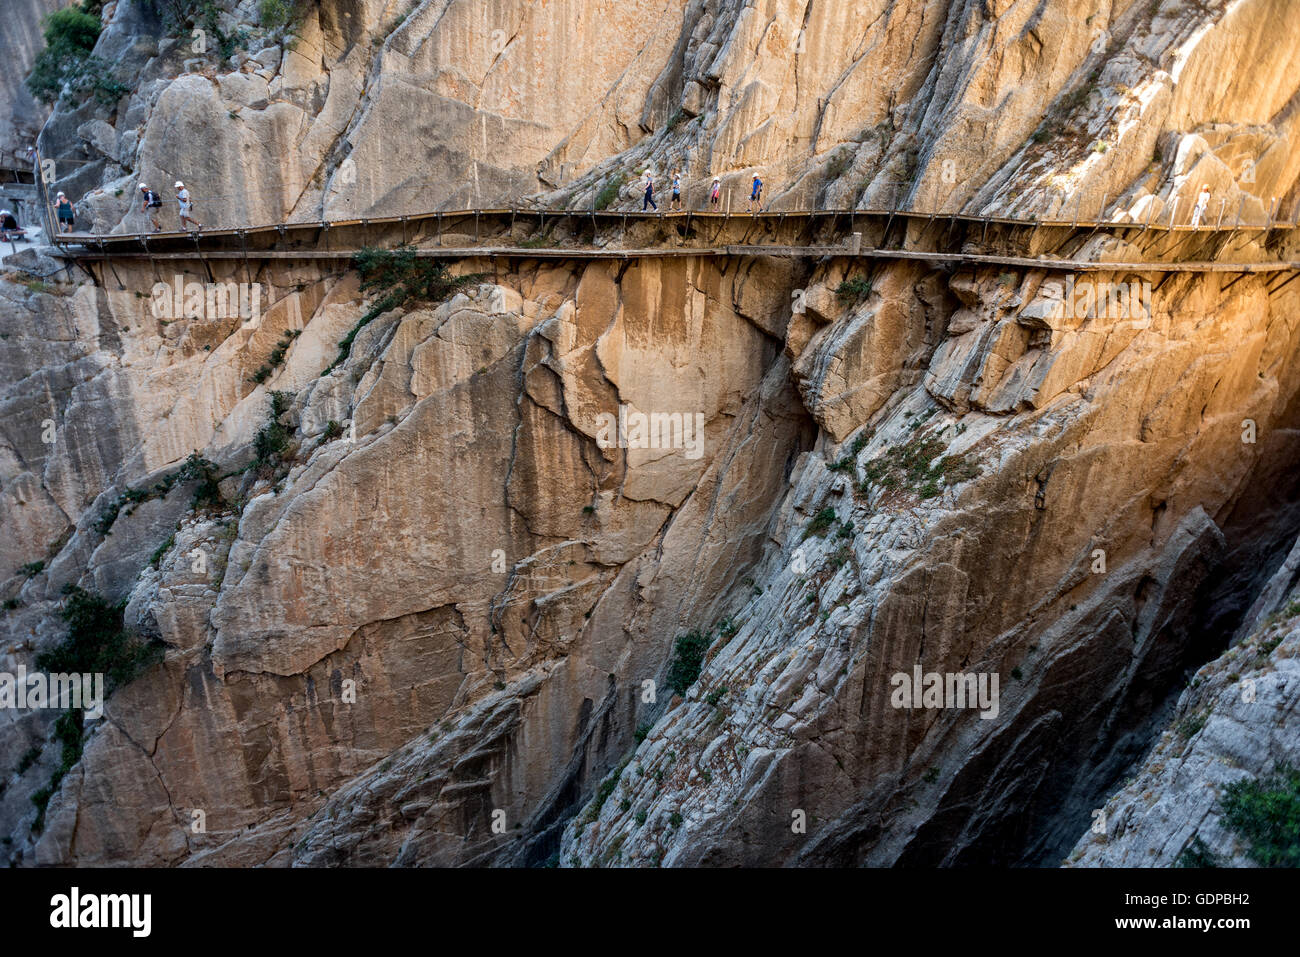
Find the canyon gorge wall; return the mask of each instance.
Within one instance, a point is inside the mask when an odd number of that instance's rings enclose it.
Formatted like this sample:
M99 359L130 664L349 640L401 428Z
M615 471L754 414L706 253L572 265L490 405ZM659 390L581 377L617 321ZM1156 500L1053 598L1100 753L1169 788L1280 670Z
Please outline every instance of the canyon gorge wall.
M467 282L451 297L378 312L353 270L300 263L216 264L216 279L261 283L262 318L160 319L150 307L157 267L141 261L34 281L30 252L0 267L0 593L0 671L28 666L62 639L68 585L123 603L125 626L157 644L160 660L115 692L45 804L32 803L63 761L55 712L2 710L0 826L12 864L560 865L1171 864L1197 835L1223 854L1242 854L1214 819L1212 788L1296 756L1295 640L1286 638L1300 513L1295 485L1300 287L1269 274L1088 272L1088 283L1152 283L1148 311L1073 310L1059 269L744 257L455 264ZM601 2L321 0L286 29L261 29L249 5L223 4L223 32L247 35L229 59L198 55L142 0L106 4L99 48L132 89L116 103L59 104L40 139L94 230L137 232L136 185L184 179L216 226L531 204L634 209L636 175L682 168L692 203L718 174L738 204L759 172L773 208L891 206L988 214L1187 218L1192 190L1209 181L1216 215L1295 217L1300 25L1285 0L1202 3L825 3L812 0ZM891 676L922 670L999 675L998 714L893 707ZM700 455L603 443L599 418L624 408L702 422ZM1300 260L1294 235L1255 230L1187 239L1181 259ZM1157 235L1102 230L1044 254L1136 264L1171 252ZM696 630L709 642L699 679L679 694L668 686L675 641ZM216 492L172 476L194 452L212 464ZM1104 807L1115 827L1088 837L1092 811ZM1240 681L1258 672L1256 700L1241 701Z

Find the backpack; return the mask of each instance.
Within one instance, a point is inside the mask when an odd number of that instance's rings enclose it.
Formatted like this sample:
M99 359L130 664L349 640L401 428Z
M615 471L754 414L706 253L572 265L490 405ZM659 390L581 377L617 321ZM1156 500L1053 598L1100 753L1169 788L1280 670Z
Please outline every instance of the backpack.
M159 195L155 192L149 189L145 194L146 204L148 208L160 208L162 205Z

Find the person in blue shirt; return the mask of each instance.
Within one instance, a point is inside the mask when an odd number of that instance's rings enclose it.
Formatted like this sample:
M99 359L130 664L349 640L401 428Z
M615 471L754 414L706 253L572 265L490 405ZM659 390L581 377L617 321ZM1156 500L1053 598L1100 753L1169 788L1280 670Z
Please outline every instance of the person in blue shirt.
M680 170L675 170L672 177L671 208L679 211L682 209L681 196L681 175Z
M749 199L749 210L752 212L761 211L761 204L762 182L758 174L754 174L751 195Z

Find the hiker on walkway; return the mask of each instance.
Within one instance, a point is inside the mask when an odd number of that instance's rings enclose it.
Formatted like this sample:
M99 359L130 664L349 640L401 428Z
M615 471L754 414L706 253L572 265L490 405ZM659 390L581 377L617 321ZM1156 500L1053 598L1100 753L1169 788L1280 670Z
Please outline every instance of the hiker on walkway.
M151 220L155 232L161 231L161 225L158 211L163 206L160 196L146 185L142 183L139 188L142 193L142 210Z
M60 233L71 233L73 228L75 219L75 209L62 191L57 193L55 207Z
M710 207L714 212L718 209L720 201L720 192L721 186L719 177L715 176L712 181L709 194Z
M680 170L675 170L673 174L671 184L672 190L670 207L675 210L679 211L682 209L681 196L681 175Z
M751 195L749 199L749 211L754 212L761 211L761 204L762 182L758 175L754 173L752 184Z
M1191 224L1192 228L1198 228L1211 200L1211 194L1209 184L1203 184L1193 211Z
M653 207L657 212L658 208L654 198L654 189L653 180L648 169L643 174L644 195L643 204L643 213L649 207Z
M187 229L186 223L193 223L197 229L202 229L203 225L193 218L193 203L189 192L182 181L177 180L174 186L177 192L177 198L179 205L179 214L181 229Z

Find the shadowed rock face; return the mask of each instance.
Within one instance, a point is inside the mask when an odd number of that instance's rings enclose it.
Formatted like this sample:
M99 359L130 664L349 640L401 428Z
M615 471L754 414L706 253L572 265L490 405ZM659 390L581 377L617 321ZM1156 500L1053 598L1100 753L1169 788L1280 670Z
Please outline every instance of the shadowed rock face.
M13 0L6 8L5 30L0 39L0 57L6 65L4 76L0 78L0 139L4 152L0 157L7 163L18 158L26 168L25 151L48 114L48 109L33 98L24 81L44 44L41 20L50 13L68 4L55 0Z
M164 660L115 693L35 831L34 795L59 766L50 712L0 709L0 825L13 863L275 864L937 865L1058 863L1074 845L1081 863L1171 862L1213 810L1223 755L1256 776L1295 748L1286 643L1248 651L1270 684L1267 736L1222 661L1174 705L1187 673L1284 612L1295 585L1298 285L1262 275L1173 274L1113 315L1078 303L1060 274L891 263L868 269L755 258L523 262L475 277L451 298L375 314L354 273L303 263L212 263L217 279L262 284L261 321L155 316L149 296L156 267L125 261L100 282L0 283L0 593L0 670L11 671L62 638L61 589L73 583L125 604L126 626L165 645ZM1030 213L1092 206L1145 221L1190 182L1212 181L1217 201L1257 213L1294 196L1295 35L1284 4L1071 4L712 2L420 4L395 28L393 2L320 3L286 41L257 34L233 61L200 63L132 0L107 12L101 52L130 74L133 93L112 107L62 105L41 134L46 153L87 160L60 182L99 229L135 230L134 184L185 178L215 223L358 215L536 199L588 206L612 171L684 169L688 195L717 172L741 190L756 169L777 205L923 204ZM996 709L895 707L895 675L921 671L998 677ZM1056 251L1057 238L1031 237L1029 252L1139 263L1158 241L1106 231ZM1189 239L1190 258L1300 258L1293 238ZM696 629L711 640L700 677L680 696L665 684L675 637ZM194 482L157 489L195 449L215 463L221 502L193 504ZM606 441L619 412L661 416L666 448ZM1117 783L1159 738L1137 781L1114 798L1110 842L1079 838ZM1165 723L1211 714L1174 763ZM263 458L273 393L281 394L282 451ZM1130 288L1138 272L1070 277ZM1208 824L1204 838L1222 854L1244 853ZM1265 65L1239 82L1227 65L1245 56ZM693 446L672 423L702 423ZM35 742L42 756L10 774Z
M1084 344L1107 324L1085 319L1080 333L1053 333L1036 360L1071 370L1060 392L1037 408L1005 337L969 330L973 352L964 355L951 338L932 351L924 382L960 382L973 368L986 395L1019 389L1012 416L948 412L923 385L905 390L871 420L870 438L837 475L826 470L838 453L807 457L795 474L758 579L767 587L734 610L735 636L718 642L691 694L655 725L597 815L581 816L565 833L562 861L645 864L1018 864L1060 861L1119 772L1141 752L1187 668L1223 647L1230 632L1203 633L1201 594L1223 578L1252 594L1296 525L1293 514L1276 511L1268 535L1249 521L1280 455L1289 461L1294 375L1289 371L1293 298L1259 299L1262 290L1214 292L1200 279L1167 283L1154 298L1152 313L1114 359ZM1000 674L1000 709L991 721L972 710L906 710L893 706L891 676L919 665L926 671ZM889 452L931 439L940 453L978 457L980 476L933 495L906 474L872 478ZM1033 328L1032 292L1007 299L995 276L967 278L982 308L1001 301ZM813 516L830 507L854 532L807 537ZM1242 442L1242 419L1268 423L1270 449ZM907 310L889 307L883 291L858 310L884 321ZM852 326L843 316L818 334L827 336ZM810 823L806 834L790 827L796 810ZM844 480L866 476L866 495Z

